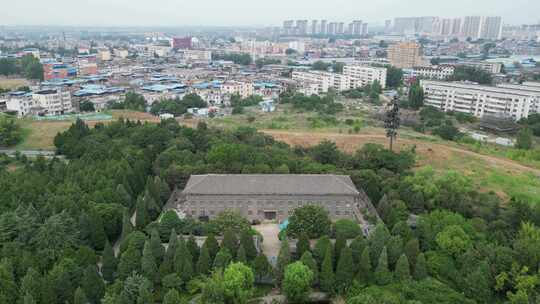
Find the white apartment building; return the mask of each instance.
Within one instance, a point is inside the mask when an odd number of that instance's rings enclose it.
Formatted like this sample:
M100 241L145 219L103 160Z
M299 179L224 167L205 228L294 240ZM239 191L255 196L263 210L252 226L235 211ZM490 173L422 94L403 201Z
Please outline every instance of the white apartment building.
M503 65L502 63L498 62L477 61L472 61L468 62L464 62L455 64L457 65L461 65L478 68L483 70L492 74L497 74L501 73Z
M211 51L201 50L183 50L183 59L190 62L197 62L202 61L207 62L211 61L211 57L212 55Z
M497 115L510 117L516 121L529 116L530 114L539 112L540 102L540 84L534 83L525 83L522 85L506 85L497 87L485 86L475 84L456 82L447 82L423 80L420 82L425 94L425 104L435 107L443 111L453 111L471 114L477 117L481 117L485 115Z
M233 95L238 94L242 98L246 98L254 94L254 87L252 82L234 81L227 81L221 85L221 92L222 94Z
M365 85L373 83L376 79L380 83L382 88L386 87L387 68L365 66L363 65L345 65L343 71L343 75L350 77L350 88L356 88L365 86Z
M385 88L386 84L386 68L373 67L358 65L346 65L343 70L343 74L334 73L319 71L293 71L292 75L292 79L302 83L302 89L308 92L326 93L331 88L337 91L344 91L364 86L368 84L372 83L376 80L380 83L382 88Z
M417 78L437 80L444 80L449 78L454 75L455 70L455 66L443 65L438 66L426 67L414 67L412 70L412 76Z
M59 115L71 112L73 111L73 108L71 99L71 95L69 91L65 91L58 89L44 89L33 93L32 97L33 103L33 107L41 108L40 112L44 113L48 115Z
M350 88L350 84L349 77L347 76L334 73L319 71L293 71L292 75L292 79L301 83L301 85L311 92L317 92L317 94L326 93L330 88L340 91L346 90Z

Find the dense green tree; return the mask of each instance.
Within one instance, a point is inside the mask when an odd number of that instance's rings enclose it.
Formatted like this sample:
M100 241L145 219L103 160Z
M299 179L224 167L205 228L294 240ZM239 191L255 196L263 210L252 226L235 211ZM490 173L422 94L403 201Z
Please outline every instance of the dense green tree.
M180 296L177 290L173 289L169 289L165 295L163 300L163 304L179 304L181 303Z
M388 266L388 260L386 247L384 247L379 258L377 266L374 273L375 280L378 285L387 285L391 283L392 279L392 274L389 269Z
M213 267L215 269L225 269L231 262L233 258L228 249L224 247L222 247L218 253L217 252L216 256L214 260Z
M227 299L229 299L230 303L235 303L242 304L246 303L250 296L251 296L254 282L254 275L252 269L242 263L233 263L228 266L225 270L223 275L224 285L225 294Z
M35 304L37 303L33 296L30 294L28 293L23 297L22 304ZM76 303L75 301L74 303Z
M302 233L306 233L311 238L317 238L329 234L331 225L328 213L322 206L307 205L295 209L289 219L289 224L287 227L287 231L288 235L294 237L298 236Z
M409 106L413 109L417 110L421 108L423 106L424 102L424 93L423 89L420 85L419 82L415 82L415 83L411 85L409 92L408 100L409 102Z
M0 147L8 147L13 146L19 143L22 139L22 132L21 128L15 119L9 117L4 115L0 115Z
M531 129L530 129L526 127L526 128L521 129L518 133L516 139L516 148L520 149L529 150L532 148L533 144L532 139L532 134L533 136Z
M75 292L74 297L73 303L76 304L87 304L91 303L88 299L83 289L79 287L80 288L77 288Z
M344 238L349 239L353 239L359 236L361 236L362 232L360 227L358 223L355 221L348 219L338 219L334 224L334 228L333 228L335 236L342 235Z
M19 293L21 295L25 295L24 299L28 296L32 298L35 301L40 299L41 294L40 294L42 286L42 282L40 274L33 268L29 268L26 273L24 277L20 280Z
M327 247L327 250L322 263L321 268L320 277L319 281L321 290L326 292L333 293L334 291L335 277L333 268L333 264L332 251L331 247Z
M81 286L90 303L100 303L105 293L105 286L103 281L97 270L96 266L92 265L87 267L84 272L81 282Z
M310 268L299 261L288 265L285 270L284 277L281 288L287 299L289 303L303 303L307 300L309 293L311 289L311 285L313 280L313 274Z
M316 261L313 257L311 253L312 252L307 251L301 256L300 260L302 263L310 268L313 274L313 283L314 285L318 283L319 277L319 269L318 265Z
M452 256L457 257L472 247L472 243L469 236L460 226L454 225L450 225L441 232L437 234L436 241L438 245L443 251Z
M344 294L348 290L353 279L355 274L354 270L355 270L351 249L349 247L345 247L341 252L338 261L336 269L335 279L336 289L340 294Z

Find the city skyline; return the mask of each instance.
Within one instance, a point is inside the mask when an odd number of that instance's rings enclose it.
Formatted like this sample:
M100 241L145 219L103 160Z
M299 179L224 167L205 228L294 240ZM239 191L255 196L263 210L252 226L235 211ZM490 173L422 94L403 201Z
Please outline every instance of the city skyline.
M68 0L57 0L53 3L34 0L11 2L8 8L0 12L0 25L49 25L72 26L199 26L203 25L214 26L279 26L284 19L306 19L353 20L360 19L377 26L383 25L385 20L398 17L421 16L437 16L444 18L469 15L502 16L504 23L513 25L539 22L538 17L531 12L540 11L540 2L533 2L525 0L507 1L476 1L473 5L470 1L460 0L449 2L441 2L434 5L432 1L422 0L403 1L391 0L378 1L376 5L369 5L360 1L338 0L331 2L300 0L292 2L283 0L276 0L271 3L263 3L240 0L232 0L224 2L218 2L210 0L202 0L194 2L166 0L156 2L119 0L108 1L104 0L95 0L90 3L79 3L75 6Z

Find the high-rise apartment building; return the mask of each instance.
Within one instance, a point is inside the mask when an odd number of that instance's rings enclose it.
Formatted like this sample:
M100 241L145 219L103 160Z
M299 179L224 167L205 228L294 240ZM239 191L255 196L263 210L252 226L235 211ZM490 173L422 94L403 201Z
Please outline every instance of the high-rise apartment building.
M502 17L498 16L494 16L496 17L484 17L483 19L481 31L480 38L486 39L497 40L501 39L502 33Z
M481 34L482 25L483 21L481 16L467 16L463 18L463 21L461 31L461 35L466 38L477 39L479 39Z
M320 27L320 34L326 35L328 33L328 29L327 20L321 20Z
M421 46L417 43L413 42L404 42L391 45L388 49L388 58L391 64L392 65L398 68L412 68L417 66L421 66L425 65L422 55L423 55Z
M311 25L311 34L314 35L319 34L320 32L319 23L318 25L318 20L312 20Z
M307 35L308 31L308 20L297 20L296 23L296 34L299 35Z

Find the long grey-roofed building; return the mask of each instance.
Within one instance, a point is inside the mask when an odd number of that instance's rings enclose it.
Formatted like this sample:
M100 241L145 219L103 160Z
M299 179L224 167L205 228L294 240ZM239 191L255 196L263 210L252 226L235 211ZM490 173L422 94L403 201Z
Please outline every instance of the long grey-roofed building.
M227 175L207 174L209 175L192 175L183 190L175 189L167 205L169 209L174 209L183 216L205 220L213 218L225 210L235 210L251 221L275 220L282 221L287 218L295 208L306 205L319 205L325 207L332 219L346 218L355 219L367 225L365 214L377 215L369 199L363 191L356 188L349 176L337 175L306 175L284 174L249 174Z

